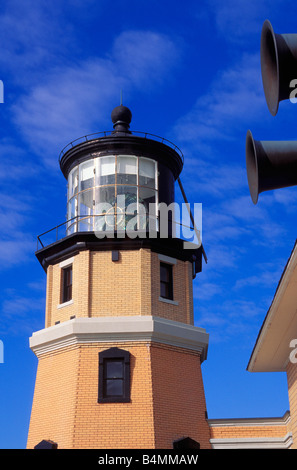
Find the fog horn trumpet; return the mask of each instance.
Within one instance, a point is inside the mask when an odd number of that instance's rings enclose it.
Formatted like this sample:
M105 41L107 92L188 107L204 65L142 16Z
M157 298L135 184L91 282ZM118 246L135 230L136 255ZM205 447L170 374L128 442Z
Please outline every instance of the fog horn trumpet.
M297 185L297 142L293 141L258 141L254 140L251 131L249 130L246 137L246 166L249 189L253 203L256 204L260 193L266 191Z
M297 86L297 34L275 34L269 20L265 20L262 28L260 53L261 61L261 69L264 92L266 100L270 112L274 117L277 113L280 101L289 99L291 93ZM292 80L296 80L296 83L291 84Z

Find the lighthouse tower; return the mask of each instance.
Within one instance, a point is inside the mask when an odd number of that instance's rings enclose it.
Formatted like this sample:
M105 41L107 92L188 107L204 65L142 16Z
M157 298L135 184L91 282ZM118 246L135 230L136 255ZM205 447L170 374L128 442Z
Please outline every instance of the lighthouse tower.
M167 141L148 134L130 132L131 111L121 104L112 111L113 131L85 137L72 143L61 152L60 163L61 170L67 181L67 220L64 234L48 244L43 243L35 254L47 275L45 328L32 334L29 345L39 360L28 437L27 448L44 447L63 449L145 449L210 448L206 408L201 369L201 364L207 357L208 335L204 329L194 326L192 285L195 274L201 270L201 248L184 249L184 240L173 235L169 217L167 237L161 236L159 207L161 203L167 207L175 201L174 185L182 170L183 156L177 147ZM61 226L53 230L60 233Z

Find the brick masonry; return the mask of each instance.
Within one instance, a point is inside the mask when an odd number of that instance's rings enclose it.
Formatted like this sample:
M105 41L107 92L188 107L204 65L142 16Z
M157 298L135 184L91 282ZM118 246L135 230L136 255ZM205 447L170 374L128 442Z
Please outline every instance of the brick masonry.
M283 438L290 431L295 437L297 429L297 391L296 369L290 364L287 371L292 418L288 423L279 423L272 425L258 424L238 425L234 422L210 425L206 417L206 405L199 352L154 342L137 340L118 343L86 343L73 345L41 354L39 359L27 445L29 449L45 438L57 442L59 448L103 448L172 449L173 441L188 436L199 442L203 449L211 449L211 439L235 440L241 438ZM178 305L160 301L160 274L158 254L146 249L121 251L119 261L112 262L110 251L82 251L73 257L73 300L61 306L61 264L57 263L48 267L47 280L45 327L53 327L55 323L67 321L73 316L86 318L116 316L151 315L193 325L192 267L190 263L177 260L173 266L174 300ZM131 403L98 403L98 365L99 352L114 346L129 350L131 357Z
M28 439L28 448L32 448L43 439L49 439L58 443L59 448L172 448L173 441L188 436L200 442L202 447L209 448L209 430L205 414L206 408L201 371L200 357L198 352L152 342L132 341L134 342L77 345L42 354L39 359ZM83 317L151 315L193 325L192 264L177 260L173 267L174 300L178 305L160 301L160 262L158 254L146 249L120 251L119 261L112 262L111 251L82 251L73 257L73 300L61 306L61 274L63 266L59 263L48 267L47 276L46 315L45 326L50 327L74 317ZM131 403L98 403L98 364L99 352L115 345L129 351L131 355Z
M173 266L174 299L179 305L174 305L159 301L160 287L160 272L158 254L146 249L128 251L124 250L120 252L120 258L118 262L112 262L110 251L93 252L87 251L82 251L73 258L73 303L61 305L61 269L59 263L49 267L47 275L46 328L58 322L69 320L71 316L82 317L112 316L125 315L153 315L193 325L192 267L191 263L177 260L177 264Z
M217 426L211 426L211 438L236 438L271 437L284 437L288 433L290 428L286 424L274 425L256 425L252 426L242 425L232 425L228 426L223 426L225 427Z
M289 361L287 368L287 375L288 391L290 407L291 425L291 430L293 438L293 443L292 448L295 449L297 448L297 364L293 363Z
M98 403L98 382L99 352L110 347L111 343L97 345L93 344L86 344L45 354L39 358L39 362L31 417L31 421L27 447L31 448L43 439L49 439L58 443L59 448L93 448L106 449L111 448L136 449L172 449L173 440L188 436L200 442L202 447L209 448L209 430L205 416L205 404L199 354L179 348L146 342L117 343L116 346L129 351L131 356L131 403Z

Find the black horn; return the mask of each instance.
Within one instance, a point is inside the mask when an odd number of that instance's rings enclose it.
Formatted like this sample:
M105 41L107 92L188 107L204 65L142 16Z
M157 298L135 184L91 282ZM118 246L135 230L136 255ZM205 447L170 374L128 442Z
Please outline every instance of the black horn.
M274 117L278 112L279 102L290 98L290 94L297 85L291 81L297 79L297 34L275 34L271 24L267 19L262 26L261 43L261 69L264 92L266 100L270 112Z
M297 142L293 141L258 141L254 140L251 131L248 131L246 138L246 167L249 187L252 200L256 205L260 193L266 191L297 185Z

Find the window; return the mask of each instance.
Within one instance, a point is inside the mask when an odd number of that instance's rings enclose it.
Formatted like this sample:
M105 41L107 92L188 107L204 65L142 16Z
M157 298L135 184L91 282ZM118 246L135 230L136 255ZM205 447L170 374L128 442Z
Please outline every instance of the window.
M177 450L190 449L200 449L200 443L188 437L184 438L182 438L173 442L173 449Z
M94 186L94 164L92 160L88 160L80 165L79 168L79 191L84 191L82 190L88 189Z
M130 402L130 352L116 348L111 348L100 353L99 354L99 387L98 402L100 403L125 402Z
M129 184L136 185L137 183L137 158L133 156L118 156L117 159L117 184Z
M160 265L160 295L161 297L166 299L173 300L173 266L169 264L161 262Z
M145 231L149 229L156 229L157 225L158 189L158 178L157 163L154 159L133 155L119 155L95 156L93 159L91 154L89 160L82 162L70 171L68 179L67 226L67 236L77 231L114 231L118 230Z
M62 283L61 288L62 286L61 293L61 303L69 302L72 298L72 265L70 265L62 269Z
M105 398L112 397L123 397L124 373L124 360L120 358L118 359L106 359L104 362L104 376L103 393Z
M156 169L155 162L149 159L145 158L141 158L140 160L139 158L139 185L154 188L156 188Z

